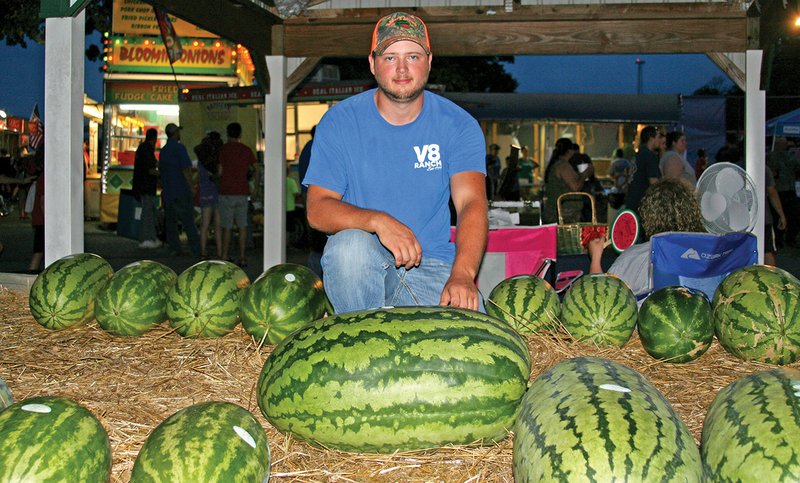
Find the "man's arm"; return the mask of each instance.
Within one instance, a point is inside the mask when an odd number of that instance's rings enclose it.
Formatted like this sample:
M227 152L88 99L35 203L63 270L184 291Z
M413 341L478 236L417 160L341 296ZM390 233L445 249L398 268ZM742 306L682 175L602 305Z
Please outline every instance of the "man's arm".
M786 220L785 216L780 199L779 195L774 185L770 186L767 186L767 196L770 203L778 216L778 221L776 227L780 230L784 230L786 227ZM769 210L769 207L765 208Z
M478 310L480 297L475 281L486 246L488 235L488 212L484 175L478 172L466 171L451 176L451 194L457 214L456 242L456 254L450 277L444 287L440 301L440 305L447 305L475 310Z
M422 253L421 246L412 231L393 217L384 212L360 208L342 201L342 195L331 190L313 184L309 186L307 197L307 218L310 226L320 231L331 234L347 229L356 229L377 234L380 241L394 256L396 267L403 266L408 269L420 264Z

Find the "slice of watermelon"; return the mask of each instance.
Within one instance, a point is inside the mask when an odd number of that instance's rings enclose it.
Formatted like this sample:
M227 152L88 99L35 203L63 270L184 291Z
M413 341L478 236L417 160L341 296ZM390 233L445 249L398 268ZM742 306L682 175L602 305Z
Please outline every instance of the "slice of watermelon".
M611 233L611 243L613 247L617 252L621 252L633 245L636 241L639 235L640 229L639 221L637 215L631 210L622 210L612 224Z

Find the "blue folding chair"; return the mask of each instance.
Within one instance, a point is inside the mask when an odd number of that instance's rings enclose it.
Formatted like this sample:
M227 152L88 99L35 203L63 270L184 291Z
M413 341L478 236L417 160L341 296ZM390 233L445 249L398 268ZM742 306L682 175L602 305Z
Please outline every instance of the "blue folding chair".
M681 285L702 291L711 300L718 285L728 274L739 268L757 263L758 259L756 236L748 233L735 233L723 235L715 235L703 233L682 233L672 232L655 235L651 239L652 280L654 290L671 285Z

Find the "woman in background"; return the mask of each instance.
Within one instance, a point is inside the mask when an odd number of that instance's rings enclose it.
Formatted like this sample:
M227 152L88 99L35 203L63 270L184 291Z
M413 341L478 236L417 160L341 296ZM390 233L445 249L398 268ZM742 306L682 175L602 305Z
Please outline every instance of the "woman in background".
M684 159L687 151L688 144L684 133L679 131L672 131L667 134L666 139L666 151L661 156L659 164L660 171L663 179L676 179L681 180L694 189L697 180L694 169L688 162Z
M545 223L558 223L557 201L560 195L568 192L579 191L583 188L585 181L594 174L594 169L591 165L584 171L579 173L570 165L570 160L575 153L572 140L568 138L561 138L557 141L546 169L544 177L545 200L543 218ZM565 222L576 222L580 220L583 204L583 200L579 198L565 200L562 204L562 214Z

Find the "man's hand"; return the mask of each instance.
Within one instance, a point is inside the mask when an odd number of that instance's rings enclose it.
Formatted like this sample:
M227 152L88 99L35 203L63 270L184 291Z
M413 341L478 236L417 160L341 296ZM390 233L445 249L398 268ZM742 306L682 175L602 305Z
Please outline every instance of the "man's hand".
M472 277L465 274L458 274L452 273L444 287L440 301L440 305L456 307L474 310L478 311L479 305L480 295Z
M377 217L374 228L375 232L383 246L387 248L392 254L395 260L395 267L399 268L401 266L410 269L420 264L422 253L421 247L415 235L408 227L389 215L381 212Z

